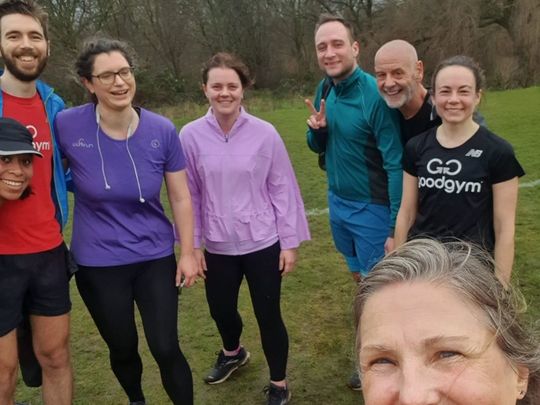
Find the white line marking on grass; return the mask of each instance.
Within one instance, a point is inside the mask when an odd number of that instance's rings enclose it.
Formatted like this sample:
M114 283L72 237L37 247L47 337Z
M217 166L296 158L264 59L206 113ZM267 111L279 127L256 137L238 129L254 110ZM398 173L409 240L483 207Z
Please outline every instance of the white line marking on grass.
M315 208L313 209L307 210L306 213L307 216L315 216L326 215L329 213L329 209L327 208Z
M309 217L310 216L317 216L326 215L330 212L328 208L315 208L306 211L306 215ZM522 183L518 186L521 188L530 188L540 186L540 179L538 179L533 181Z
M540 185L540 179L538 179L533 181L522 183L518 186L521 188L530 188L535 187Z

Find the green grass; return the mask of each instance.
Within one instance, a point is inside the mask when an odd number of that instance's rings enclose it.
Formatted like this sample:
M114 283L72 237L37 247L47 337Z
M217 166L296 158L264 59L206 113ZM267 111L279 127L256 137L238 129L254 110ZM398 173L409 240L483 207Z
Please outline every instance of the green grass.
M293 389L293 404L360 404L362 396L344 387L352 369L353 343L351 308L354 287L342 258L335 252L329 232L327 214L309 217L313 240L301 247L298 269L284 280L282 302L283 312L290 338L289 381ZM227 382L218 386L208 386L202 383L203 374L215 360L215 352L220 348L220 340L206 305L203 284L199 282L195 287L182 292L180 308L180 344L193 369L195 404L264 404L262 389L267 382L268 373L259 340L259 335L246 288L242 287L239 307L245 323L243 343L253 353L250 364L237 373ZM540 87L521 90L488 93L481 107L491 129L511 142L527 174L520 182L524 183L540 179L540 160L536 157L540 148L540 113ZM73 310L72 315L72 347L75 372L76 404L125 404L127 400L109 368L107 350L72 283ZM282 101L276 106L270 101L252 100L250 111L274 124L284 138L291 156L308 210L326 207L326 186L324 173L317 168L316 155L308 150L305 141L307 111L300 97L296 100ZM522 286L530 306L531 317L538 320L540 313L540 203L540 186L521 189L517 223L515 281ZM143 383L147 399L151 405L169 404L161 385L159 373L141 332L140 349L144 363ZM192 106L163 110L179 126L205 112L207 107ZM40 404L39 390L26 388L19 382L17 400Z
M495 132L509 141L514 147L516 154L526 173L520 180L521 185L540 180L540 160L538 156L538 149L540 145L540 139L538 131L540 127L540 86L518 90L491 92L486 95L481 108L487 119L489 127ZM533 319L540 320L540 255L538 247L540 243L540 185L533 187L520 187L517 219L516 252L516 257L514 269L515 280L522 289L530 304L530 311Z

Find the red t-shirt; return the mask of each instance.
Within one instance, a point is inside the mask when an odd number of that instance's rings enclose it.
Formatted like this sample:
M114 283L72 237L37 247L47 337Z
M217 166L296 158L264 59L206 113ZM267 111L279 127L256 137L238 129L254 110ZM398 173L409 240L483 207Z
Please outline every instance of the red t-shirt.
M43 252L54 248L61 244L62 238L60 226L55 217L55 208L51 194L53 145L48 121L45 109L39 94L29 98L16 97L3 92L3 116L12 118L27 126L34 138L34 146L43 154L43 158L35 157L33 161L34 173L31 183L32 193L29 197L23 200L11 201L5 201L0 210L0 254L25 254Z

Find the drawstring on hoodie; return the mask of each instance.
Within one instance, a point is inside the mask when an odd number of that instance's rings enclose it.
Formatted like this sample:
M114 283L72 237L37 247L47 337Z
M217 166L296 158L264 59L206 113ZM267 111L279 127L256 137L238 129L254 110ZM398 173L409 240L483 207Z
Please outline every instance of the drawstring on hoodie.
M96 121L97 125L96 134L96 141L101 162L101 166L102 176L104 180L105 189L110 190L112 186L109 185L105 171L105 164L102 151L101 149L99 133L100 127L100 113L96 104ZM142 194L142 190L135 162L129 148L129 139L132 134L132 125L133 121L131 121L127 129L126 148L129 157L131 161L135 176L139 195L139 202L144 204L145 200Z

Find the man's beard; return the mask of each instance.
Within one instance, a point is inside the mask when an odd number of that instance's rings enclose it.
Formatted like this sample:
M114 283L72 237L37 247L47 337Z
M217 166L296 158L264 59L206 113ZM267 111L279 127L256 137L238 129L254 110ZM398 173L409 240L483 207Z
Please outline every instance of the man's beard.
M15 59L11 56L6 55L3 49L0 47L6 69L16 78L21 81L26 82L31 82L37 79L45 69L47 63L48 57L44 57L38 61L37 68L33 72L29 72L22 70L17 67L17 63ZM36 56L35 52L30 54L30 56ZM25 54L21 52L21 55L17 55L17 57Z
M414 89L410 86L402 87L402 92L399 96L399 100L392 100L391 97L384 93L382 95L389 108L398 109L402 107L406 104L412 99L414 95Z

